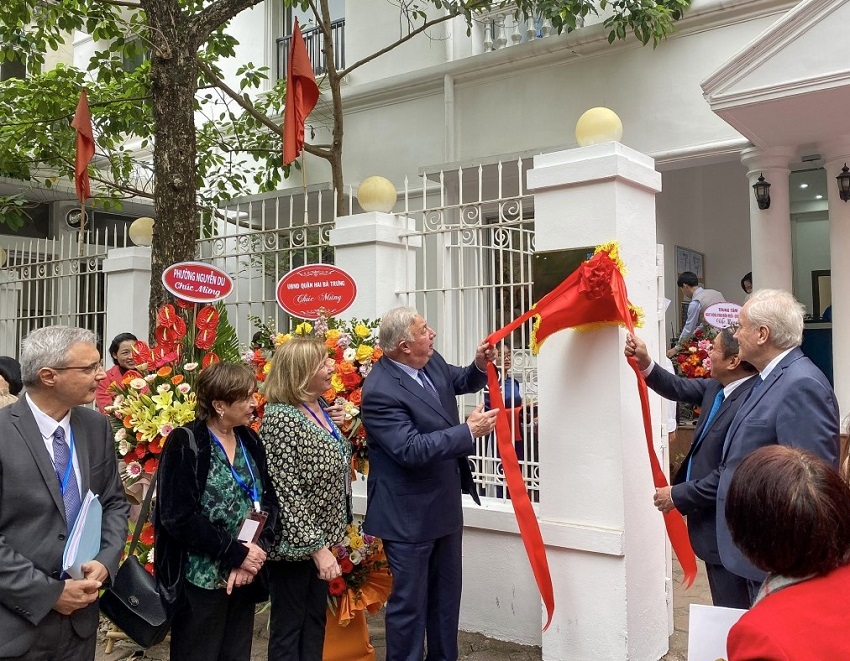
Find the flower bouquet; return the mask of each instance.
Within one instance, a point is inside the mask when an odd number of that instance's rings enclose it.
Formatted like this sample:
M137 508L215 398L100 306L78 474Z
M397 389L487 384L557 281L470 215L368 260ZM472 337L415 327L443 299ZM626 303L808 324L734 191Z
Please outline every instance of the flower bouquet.
M683 338L679 345L680 349L677 355L672 359L677 375L686 378L709 378L711 374L711 362L709 354L714 337L718 334L718 330L706 324L702 324L696 328L692 334ZM679 417L681 422L694 423L700 414L700 406L684 403L679 403Z
M152 347L143 341L137 341L134 348L135 368L127 371L122 381L111 386L115 393L112 405L106 408L112 422L122 481L130 499L141 503L144 488L159 465L159 456L166 438L173 429L194 420L196 402L194 386L199 369L221 360L220 355L230 360L238 360L238 343L222 306L204 306L199 309L193 304L164 305L159 309L154 334L156 342Z
M381 540L362 531L362 524L349 524L346 535L340 543L331 547L332 552L339 562L342 574L328 583L328 610L341 626L346 626L352 618L354 611L365 610L372 614L377 613L386 601L392 588L392 579Z
M314 323L304 321L296 325L292 333L285 334L277 332L272 326L255 317L251 318L259 330L256 336L256 346L247 352L244 358L254 369L261 383L270 369L273 350L288 341L295 335L313 335L323 339L334 362L335 370L330 389L322 394L327 403L341 405L345 411L345 421L341 430L352 445L352 468L363 475L368 474L368 455L366 431L361 422L360 411L362 382L371 369L372 364L383 355L378 343L377 330L379 321L366 319L345 321L336 320L322 314ZM258 416L262 416L262 411L258 406Z
M121 559L122 563L129 553L129 548L137 525L142 525L142 529L136 546L134 550L134 555L138 558L140 563L149 573L154 574L154 529L153 524L149 519L141 523L130 522L124 549Z

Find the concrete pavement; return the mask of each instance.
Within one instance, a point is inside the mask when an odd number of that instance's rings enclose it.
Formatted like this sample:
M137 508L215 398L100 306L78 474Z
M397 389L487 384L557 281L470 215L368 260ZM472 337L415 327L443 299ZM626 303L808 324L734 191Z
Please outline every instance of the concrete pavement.
M674 632L671 636L669 651L660 661L687 661L688 614L690 603L710 604L711 600L704 568L700 562L698 576L692 588L686 591L681 587L682 571L674 559ZM542 661L541 647L519 645L487 638L479 634L459 632L460 661ZM130 642L118 642L110 655L105 654L105 647L102 641L98 647L95 661L116 661L133 658L155 661L170 661L167 644L162 644L144 652ZM256 618L252 661L267 661L267 633L268 611L263 611ZM376 661L385 661L384 626L382 614L369 618L369 627L376 654ZM104 628L100 633L103 641Z

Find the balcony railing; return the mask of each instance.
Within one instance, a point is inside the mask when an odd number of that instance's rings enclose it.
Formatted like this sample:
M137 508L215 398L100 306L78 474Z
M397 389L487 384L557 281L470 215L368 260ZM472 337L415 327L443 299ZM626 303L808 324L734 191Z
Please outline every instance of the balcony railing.
M323 51L324 35L318 27L302 30L302 34L308 55L312 64L315 75L319 76L327 73L327 65ZM334 46L334 63L337 70L345 68L345 19L343 18L331 22L332 42ZM291 35L277 39L277 79L285 79L287 74Z

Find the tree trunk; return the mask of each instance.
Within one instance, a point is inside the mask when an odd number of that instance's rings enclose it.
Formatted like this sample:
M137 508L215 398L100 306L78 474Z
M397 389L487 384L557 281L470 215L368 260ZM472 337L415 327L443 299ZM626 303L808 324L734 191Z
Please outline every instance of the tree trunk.
M152 331L157 308L173 299L162 286L161 276L164 270L173 263L194 259L198 228L195 180L196 160L196 136L194 120L194 101L198 75L194 49L185 24L185 18L174 0L142 0L150 21L152 47L151 64L151 81L155 130L154 169L156 222L154 228L152 252L150 309Z

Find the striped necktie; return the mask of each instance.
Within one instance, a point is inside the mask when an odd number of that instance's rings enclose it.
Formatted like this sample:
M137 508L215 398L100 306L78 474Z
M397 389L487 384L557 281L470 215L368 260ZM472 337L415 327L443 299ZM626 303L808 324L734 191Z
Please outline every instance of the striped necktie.
M423 370L418 370L417 374L419 382L428 393L435 399L440 403L440 398L435 388L431 382L425 374Z
M65 510L67 530L70 534L82 504L77 479L72 463L73 459L69 447L66 442L64 429L60 426L55 429L53 436L54 466L62 493ZM68 479L62 491L62 484L67 471Z

